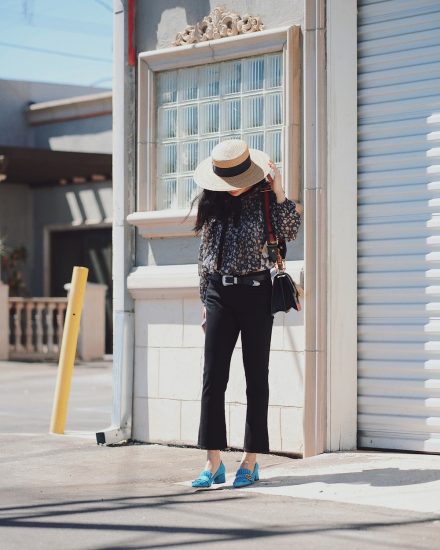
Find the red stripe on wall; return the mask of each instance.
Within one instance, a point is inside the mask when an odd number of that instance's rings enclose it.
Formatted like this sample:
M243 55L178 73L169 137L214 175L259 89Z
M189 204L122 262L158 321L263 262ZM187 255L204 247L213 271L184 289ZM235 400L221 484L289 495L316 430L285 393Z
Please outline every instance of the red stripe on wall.
M135 38L134 33L135 35L135 0L128 0L128 62L129 66L135 66L136 62L136 57L135 44L134 40Z

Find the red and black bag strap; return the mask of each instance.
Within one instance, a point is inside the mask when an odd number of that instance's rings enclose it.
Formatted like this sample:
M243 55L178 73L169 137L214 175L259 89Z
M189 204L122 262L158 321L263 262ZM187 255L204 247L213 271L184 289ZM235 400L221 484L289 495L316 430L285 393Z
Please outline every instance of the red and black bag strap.
M267 238L268 245L277 245L277 265L279 270L284 270L283 257L280 250L280 244L284 244L284 240L282 237L276 238L272 225L271 221L270 210L270 193L272 189L270 185L263 190L264 208L264 213L266 230Z
M264 201L264 211L267 234L268 242L270 244L274 244L278 242L273 231L270 216L270 199L269 194L270 190L266 191L263 191Z

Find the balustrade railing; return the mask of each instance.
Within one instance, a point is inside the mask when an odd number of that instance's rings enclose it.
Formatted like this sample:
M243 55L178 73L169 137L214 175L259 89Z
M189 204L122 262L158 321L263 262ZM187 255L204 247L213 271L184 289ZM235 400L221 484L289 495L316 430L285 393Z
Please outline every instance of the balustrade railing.
M27 298L9 297L9 359L33 359L44 358L53 359L58 357L60 349L65 315L67 307L67 298L59 297Z

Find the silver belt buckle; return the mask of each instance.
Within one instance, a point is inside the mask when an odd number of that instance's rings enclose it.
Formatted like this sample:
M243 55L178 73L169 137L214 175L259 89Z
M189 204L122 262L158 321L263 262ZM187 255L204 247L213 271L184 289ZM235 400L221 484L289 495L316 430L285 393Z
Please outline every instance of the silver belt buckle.
M231 275L223 275L222 278L222 283L225 287L226 286L232 285L237 283L237 278Z

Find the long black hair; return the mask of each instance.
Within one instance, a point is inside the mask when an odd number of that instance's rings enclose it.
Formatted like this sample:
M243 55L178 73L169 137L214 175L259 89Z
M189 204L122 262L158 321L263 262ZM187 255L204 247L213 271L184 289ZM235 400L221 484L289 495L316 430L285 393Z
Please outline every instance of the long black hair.
M197 201L198 207L196 222L193 229L197 235L201 230L205 222L213 218L222 222L227 221L231 215L234 226L239 224L241 213L241 197L249 192L255 187L265 182L265 179L252 186L243 193L237 196L232 195L226 191L214 191L205 189L193 199L191 203L190 212Z

